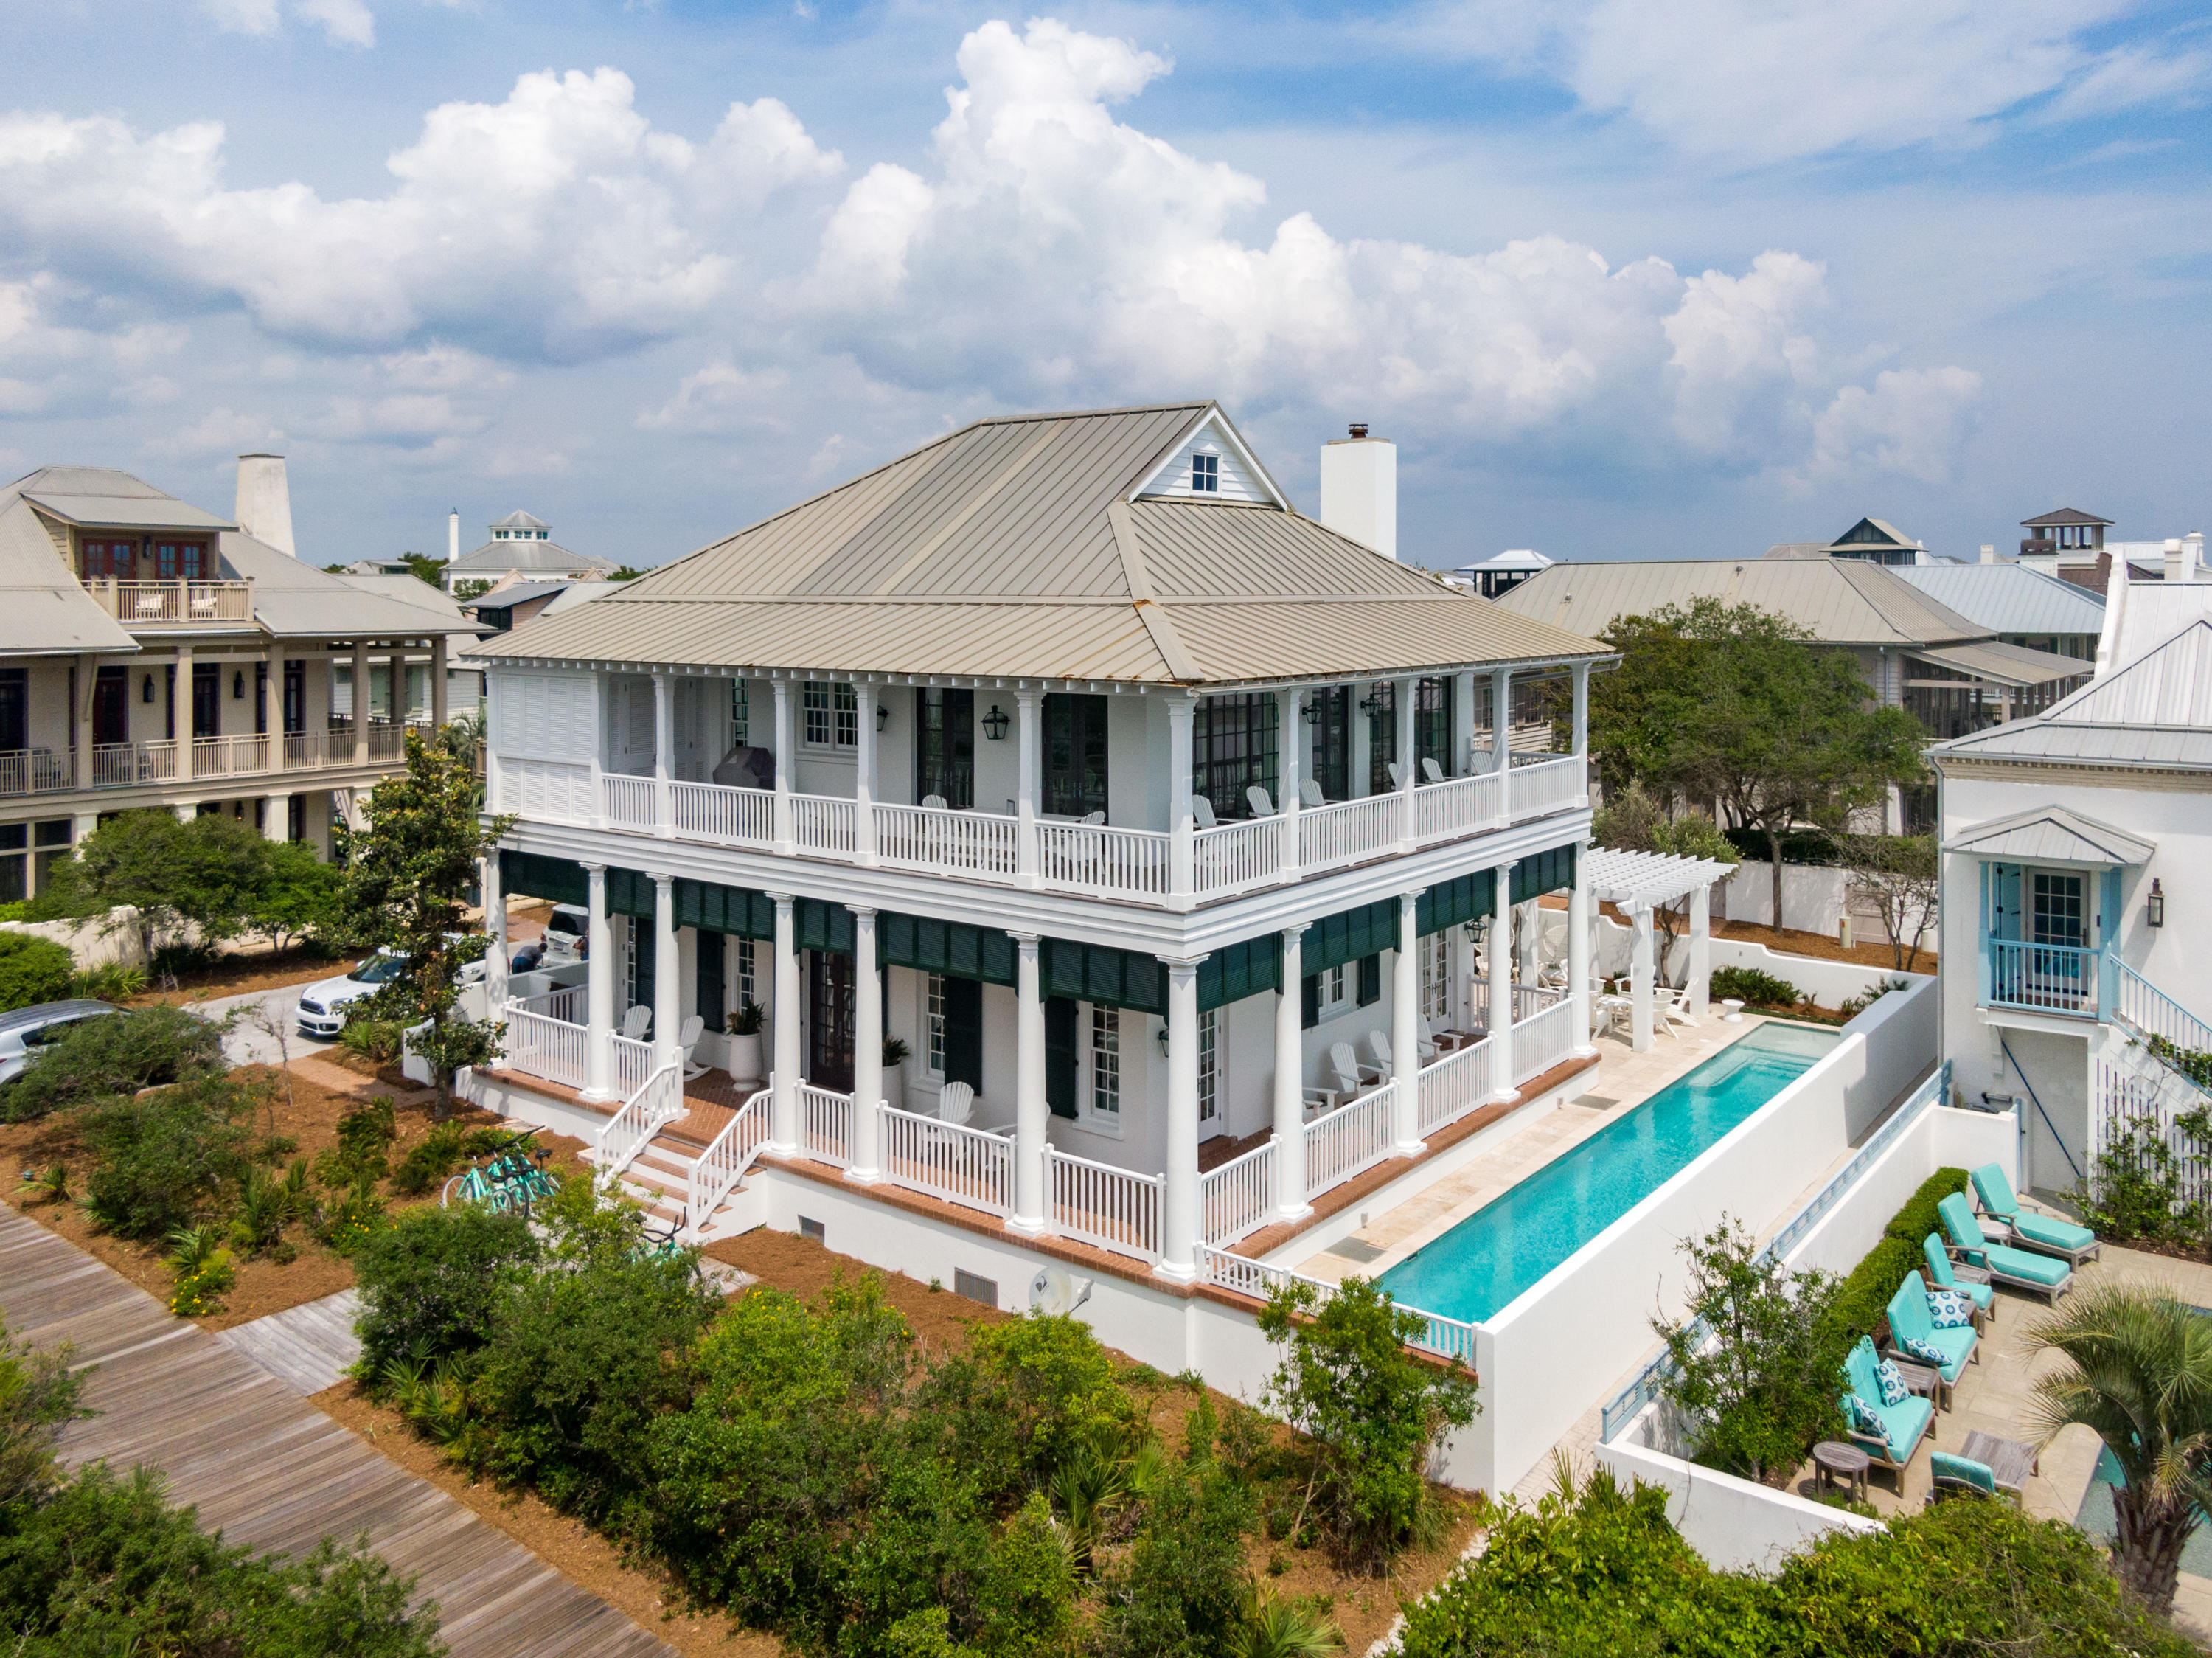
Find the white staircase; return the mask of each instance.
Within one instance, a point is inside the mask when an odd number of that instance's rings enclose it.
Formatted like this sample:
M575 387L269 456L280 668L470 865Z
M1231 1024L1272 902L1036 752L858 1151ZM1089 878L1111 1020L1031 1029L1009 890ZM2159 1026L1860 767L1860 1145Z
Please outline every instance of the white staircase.
M2197 1053L2212 1052L2212 1027L2125 964L2112 959L2106 1001L2110 1020L2103 1051L2094 1064L2092 1107L2093 1156L2108 1149L2130 1130L2152 1134L2170 1150L2186 1198L2198 1202L2212 1197L2212 1149L2196 1130L2212 1119L2212 1094L2152 1047L2154 1038Z
M769 1094L765 1089L749 1099L709 1140L684 1102L678 1076L665 1090L673 1100L647 1105L651 1081L604 1130L592 1159L600 1167L602 1182L641 1204L655 1229L674 1223L692 1241L706 1241L734 1231L727 1207L766 1135Z

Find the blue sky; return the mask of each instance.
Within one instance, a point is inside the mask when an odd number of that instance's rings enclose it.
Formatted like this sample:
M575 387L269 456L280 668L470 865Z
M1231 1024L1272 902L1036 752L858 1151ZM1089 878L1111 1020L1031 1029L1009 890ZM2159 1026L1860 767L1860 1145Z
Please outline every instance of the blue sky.
M1954 555L2015 538L2017 520L2064 503L2103 513L2132 539L2206 528L2212 21L2198 8L2097 0L1498 3L987 6L546 0L68 0L13 5L0 113L0 470L64 460L114 464L221 510L240 449L287 452L302 550L323 561L441 548L449 506L472 546L489 519L526 505L571 546L657 564L981 414L1206 395L1220 397L1302 506L1313 506L1317 445L1357 418L1400 442L1403 552L1444 565L1524 545L1567 558L1745 554L1880 515Z

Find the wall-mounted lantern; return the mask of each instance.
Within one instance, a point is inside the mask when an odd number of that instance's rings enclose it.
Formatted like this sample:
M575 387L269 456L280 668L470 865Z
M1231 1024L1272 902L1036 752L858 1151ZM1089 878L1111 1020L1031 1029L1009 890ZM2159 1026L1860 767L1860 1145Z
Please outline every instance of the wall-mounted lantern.
M1168 1021L1164 1019L1159 1021L1157 1030L1157 1036L1161 1053L1164 1059L1170 1058L1170 1036Z
M994 741L1005 739L1010 727L1010 718L1001 708L994 703L981 721L988 739Z
M2165 919L2165 901L2159 880L2154 878L2147 902L2147 923L2153 928L2162 928Z
M1310 726L1318 726L1321 716L1319 696L1301 699L1300 710L1304 722Z
M143 704L153 704L157 700L153 677L149 673L143 677L142 700Z
M879 733L886 729L890 711L888 704L879 699L876 702L875 727Z
M234 700L243 700L245 694L245 684L242 670L235 670L234 675L233 697Z
M1371 691L1361 699L1358 707L1361 713L1371 719L1383 711L1384 705L1377 692Z

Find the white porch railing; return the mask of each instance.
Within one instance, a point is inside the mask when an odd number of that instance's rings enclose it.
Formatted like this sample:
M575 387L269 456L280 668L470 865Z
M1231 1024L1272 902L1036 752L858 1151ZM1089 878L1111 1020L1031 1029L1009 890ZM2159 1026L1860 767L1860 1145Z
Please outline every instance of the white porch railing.
M1273 816L1219 826L1195 834L1194 890L1200 898L1218 897L1275 882L1279 874L1283 833L1280 820Z
M884 864L931 873L951 873L978 879L1012 881L1017 875L1018 827L1016 819L988 814L921 807L878 805L873 808L878 859Z
M1419 787L1416 792L1416 835L1423 843L1466 833L1493 825L1503 818L1504 786L1496 772L1486 772Z
M694 1162L687 1176L684 1225L689 1235L696 1241L707 1223L739 1180L769 1137L771 1091L765 1088L750 1097Z
M1563 1000L1528 1018L1516 1021L1512 1032L1511 1050L1515 1085L1535 1077L1570 1058L1577 1044L1573 1003Z
M1399 843L1403 807L1397 795L1391 794L1341 802L1304 811L1298 815L1301 869L1309 875L1348 864L1394 850Z
M1561 1002L1565 997L1566 991L1549 987L1517 984L1512 984L1513 1017L1516 1024Z
M854 1101L850 1094L839 1094L803 1082L799 1089L799 1150L805 1157L842 1167L850 1167L851 1126Z
M1586 803L1585 765L1580 757L1567 755L1525 765L1516 765L1507 773L1510 817L1516 820L1571 809Z
M1003 1216L1011 1211L1013 1185L1013 1145L990 1133L881 1106L885 1177L896 1185Z
M1048 1224L1057 1234L1091 1244L1111 1252L1153 1261L1158 1258L1164 1179L1097 1162L1046 1147L1046 1185Z
M1115 897L1164 898L1170 890L1171 838L1162 833L1099 826L1043 823L1039 827L1042 878L1047 887Z
M270 738L265 735L246 735L195 738L192 761L195 777L215 777L255 773L267 770L270 764Z
M1335 1293L1335 1286L1294 1271L1243 1258L1216 1247L1200 1245L1195 1253L1200 1281L1259 1300L1266 1300L1272 1289L1301 1284L1312 1288L1319 1300L1325 1301ZM1401 1310L1413 1313L1423 1321L1423 1332L1407 1344L1442 1356L1457 1359L1472 1367L1475 1359L1475 1325L1398 1303Z
M1353 1177L1389 1156L1393 1144L1390 1114L1396 1083L1388 1081L1373 1090L1305 1125L1306 1198L1312 1198Z
M251 582L120 581L101 578L86 582L85 588L104 610L127 627L174 624L242 623L253 620Z
M682 1092L680 1064L672 1062L658 1069L627 1099L621 1111L599 1131L597 1145L598 1177L602 1185L609 1185L638 1156L661 1127L684 1115L686 1110Z
M774 795L772 791L674 781L670 787L675 834L683 838L757 847L769 847L774 841Z
M1200 1177L1201 1235L1209 1245L1226 1247L1266 1225L1275 1208L1276 1143L1273 1138Z
M655 779L610 773L602 777L604 811L610 826L649 830L656 826Z
M795 794L791 796L794 844L799 851L849 859L856 853L854 802L823 796Z
M574 984L556 987L527 997L510 997L506 1004L508 1009L546 1016L581 1028L586 1021L588 985Z
M586 1082L586 1027L526 1005L521 1001L511 1000L506 1004L505 1062L507 1066L547 1081L580 1090Z
M68 753L43 749L25 749L0 753L0 795L15 795L69 789L72 785Z
M617 1094L626 1097L642 1083L654 1069L653 1044L626 1038L617 1033L610 1038L613 1051L612 1086Z
M1417 1078L1417 1130L1424 1137L1488 1103L1497 1089L1492 1076L1491 1042L1486 1038L1454 1051L1420 1070Z

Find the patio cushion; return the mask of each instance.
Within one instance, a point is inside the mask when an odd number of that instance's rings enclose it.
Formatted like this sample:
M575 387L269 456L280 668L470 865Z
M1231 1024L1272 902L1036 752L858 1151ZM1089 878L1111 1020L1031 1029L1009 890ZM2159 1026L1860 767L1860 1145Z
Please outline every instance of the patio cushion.
M1938 1201L1938 1213L1951 1243L1972 1253L1984 1253L1992 1247L1962 1192L1952 1192Z
M1930 1458L1930 1474L1938 1480L1948 1480L1968 1485L1991 1495L1996 1495L1996 1487L1993 1472L1987 1465L1951 1453L1932 1452Z
M1880 1393L1880 1403L1887 1405L1897 1405L1911 1393L1896 1364L1893 1361L1883 1360L1876 1367L1876 1375Z
M2013 1220L2015 1233L2028 1241L2069 1253L2090 1248L2099 1241L2095 1234L2089 1228L2057 1218L2032 1212L2022 1212Z
M1965 1295L1954 1291L1939 1291L1928 1295L1927 1301L1931 1320L1937 1330L1972 1326L1974 1303Z
M1853 1430L1887 1440L1887 1426L1877 1407L1855 1393L1846 1393L1842 1397L1842 1404Z
M1993 1304L1994 1292L1990 1286L1984 1284L1966 1284L1957 1281L1948 1254L1937 1234L1930 1233L1923 1241L1923 1253L1928 1264L1931 1282L1938 1288L1948 1293L1965 1295L1986 1313Z
M1975 1344L1975 1336L1971 1328L1939 1328L1934 1324L1926 1293L1917 1273L1909 1276L1893 1297L1887 1309L1893 1335L1899 1348L1915 1359L1937 1367L1947 1381L1956 1381Z
M1882 1425L1879 1432L1891 1460L1902 1465L1925 1431L1934 1414L1934 1405L1925 1397L1912 1396L1895 1405L1878 1405L1874 1408Z
M2065 1283L2071 1277L2071 1269L2066 1259L2002 1246L1991 1246L1986 1252L1988 1267L1997 1275L2053 1288Z
M1871 1338L1862 1336L1847 1355L1844 1368L1844 1377L1848 1389L1868 1401L1879 1400L1881 1393L1877 1374L1879 1361Z

